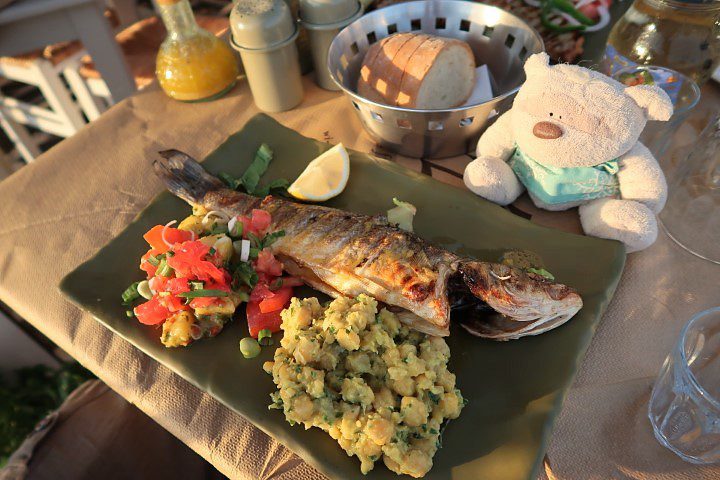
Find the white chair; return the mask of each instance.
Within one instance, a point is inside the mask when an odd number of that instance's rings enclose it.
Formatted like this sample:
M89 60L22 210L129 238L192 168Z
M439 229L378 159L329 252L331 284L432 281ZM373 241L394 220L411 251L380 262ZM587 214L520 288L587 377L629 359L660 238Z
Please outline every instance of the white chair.
M68 44L63 48L57 49L56 53L46 58L41 51L17 57L0 57L0 77L30 85L38 88L47 106L31 103L0 93L0 125L14 143L25 161L30 162L39 154L39 149L25 126L30 126L48 133L62 137L71 136L86 124L80 109L74 102L70 93L61 80L60 74L68 65L77 62L82 53L81 48Z

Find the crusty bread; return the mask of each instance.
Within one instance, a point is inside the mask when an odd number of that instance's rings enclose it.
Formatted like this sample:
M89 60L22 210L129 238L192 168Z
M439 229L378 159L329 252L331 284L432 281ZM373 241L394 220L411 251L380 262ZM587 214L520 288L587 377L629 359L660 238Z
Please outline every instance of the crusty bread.
M372 45L364 58L360 73L357 90L360 95L373 101L381 103L385 103L383 94L379 94L375 88L370 87L370 85L376 85L379 90L386 91L387 87L387 83L383 77L383 72L392 67L392 63L395 57L400 50L413 36L412 34L396 34L385 38L379 42Z
M475 65L472 51L466 43L458 40L417 33L402 33L387 37L385 43L376 50L370 49L364 59L358 84L358 94L373 101L387 104L420 109L439 109L455 107L464 103L471 94L475 80Z

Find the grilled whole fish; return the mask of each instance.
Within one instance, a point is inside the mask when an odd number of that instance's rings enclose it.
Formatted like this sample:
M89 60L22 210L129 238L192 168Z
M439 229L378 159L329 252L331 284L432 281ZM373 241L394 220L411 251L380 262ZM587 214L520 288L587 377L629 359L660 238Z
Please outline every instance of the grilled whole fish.
M229 216L248 215L255 208L266 210L272 217L271 231L284 230L285 234L270 247L288 273L300 277L310 286L331 296L368 294L397 311L400 319L413 328L433 335L448 336L451 307L455 305L465 311L463 327L477 336L499 340L505 340L538 334L560 325L572 317L583 306L580 296L571 288L502 264L488 263L462 257L428 243L416 235L389 224L384 217L373 217L322 206L301 204L271 196L262 199L228 189L220 180L208 173L191 157L177 150L159 152L162 158L153 163L156 172L172 193L193 205L200 205L209 210L221 211Z

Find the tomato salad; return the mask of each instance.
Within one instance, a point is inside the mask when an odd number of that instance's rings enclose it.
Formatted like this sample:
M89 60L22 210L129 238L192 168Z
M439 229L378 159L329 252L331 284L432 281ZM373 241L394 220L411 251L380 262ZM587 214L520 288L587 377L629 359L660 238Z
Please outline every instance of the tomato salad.
M208 211L201 207L194 207L193 214L185 219L175 228L175 221L153 227L143 236L151 248L141 257L140 267L147 275L147 279L131 285L122 295L124 304L130 306L139 299L147 300L128 311L128 317L136 317L139 322L146 325L162 325L161 341L167 347L186 346L199 339L217 335L241 303L247 302L246 312L250 335L256 338L261 331L279 332L281 323L280 312L289 304L294 288L303 282L295 277L283 276L283 264L275 258L270 247L276 239L284 235L284 231L268 232L272 216L262 209L254 209L249 216L226 217L222 212Z

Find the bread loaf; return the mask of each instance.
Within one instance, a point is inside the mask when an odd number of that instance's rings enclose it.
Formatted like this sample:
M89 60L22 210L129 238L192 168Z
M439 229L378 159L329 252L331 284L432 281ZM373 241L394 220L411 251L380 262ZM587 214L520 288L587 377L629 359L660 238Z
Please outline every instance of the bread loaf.
M395 34L372 46L364 58L357 89L358 94L372 101L409 108L426 109L438 109L449 108L461 105L470 97L475 81L475 63L471 49L466 43L459 40L440 37L419 33L401 33Z

